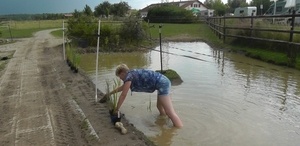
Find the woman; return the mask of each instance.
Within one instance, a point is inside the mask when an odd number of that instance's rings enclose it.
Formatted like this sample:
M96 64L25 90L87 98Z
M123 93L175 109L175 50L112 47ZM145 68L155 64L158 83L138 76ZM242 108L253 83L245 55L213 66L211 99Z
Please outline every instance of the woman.
M123 85L117 88L111 92L107 95L107 93L100 101L100 103L106 102L108 95L123 91L122 92L117 103L117 111L119 110L125 99L130 88L132 92L146 92L151 93L155 91L156 90L158 91L157 100L157 107L159 111L161 116L167 115L172 121L174 126L179 128L183 126L183 125L180 119L176 113L173 107L171 99L169 93L170 86L170 81L168 78L161 74L157 72L149 70L143 69L137 69L129 70L129 69L126 64L122 64L117 67L117 68L115 72L116 76L118 76L124 83Z

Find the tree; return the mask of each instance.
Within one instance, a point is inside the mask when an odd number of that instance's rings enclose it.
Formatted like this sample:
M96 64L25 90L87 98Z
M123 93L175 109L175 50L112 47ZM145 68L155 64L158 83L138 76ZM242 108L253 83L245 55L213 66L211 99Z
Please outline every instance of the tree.
M206 0L204 3L206 6L210 8L215 10L215 14L219 16L225 15L225 14L227 10L228 6L224 4L221 0Z
M126 15L131 8L128 4L127 2L119 2L121 3L113 4L111 9L111 13L116 16L123 17Z
M75 9L73 14L75 18L79 18L80 17L82 13L76 9Z
M215 2L212 0L205 0L204 4L209 8L212 8L212 4Z
M95 16L99 16L104 15L107 17L110 15L111 7L112 7L110 3L108 1L104 1L104 2L95 7Z
M138 43L142 41L142 40L146 38L146 33L144 28L143 25L144 22L140 22L138 19L134 18L130 18L126 20L125 20L121 27L119 31L120 33L120 37L127 42L131 43L135 42Z
M235 9L239 7L244 7L249 5L247 4L246 0L228 0L228 4L230 8L229 9L231 10L228 10L232 13L233 13Z
M83 15L84 14L87 16L92 16L93 14L92 10L91 9L88 5L86 5L83 11Z
M215 0L213 4L212 3L212 7L215 11L215 14L219 16L224 16L226 11L226 7L222 1L220 0Z
M257 8L257 12L258 10L257 14L262 15L268 10L271 4L270 0L252 0L250 3L251 6L256 6ZM260 7L261 3L263 5L263 9L261 11Z

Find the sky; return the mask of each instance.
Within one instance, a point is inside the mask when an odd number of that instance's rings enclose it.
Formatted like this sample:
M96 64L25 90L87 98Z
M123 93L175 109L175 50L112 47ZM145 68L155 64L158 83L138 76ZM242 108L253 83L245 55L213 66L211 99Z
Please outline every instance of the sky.
M84 9L85 5L86 5L90 6L93 11L95 7L96 6L105 1L107 1L112 4L117 3L118 3L122 0L0 0L0 15L11 14L26 14L47 13L63 13L74 12L75 9L80 10L80 11ZM124 0L122 1L127 2L129 6L133 9L141 9L147 6L148 5L155 3L159 3L162 1L160 0ZM177 1L181 1L179 0L169 0L169 2ZM227 3L227 0L221 0L225 3ZM199 1L204 3L204 0Z

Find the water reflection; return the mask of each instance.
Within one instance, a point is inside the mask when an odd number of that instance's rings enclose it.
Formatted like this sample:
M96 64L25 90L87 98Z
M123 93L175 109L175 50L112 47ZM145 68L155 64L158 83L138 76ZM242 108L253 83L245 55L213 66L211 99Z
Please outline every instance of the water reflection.
M150 64L151 60L149 53L131 52L133 53L99 53L99 70L109 70L113 69L118 65L122 63L126 63L127 64L129 68L148 68L149 64ZM80 67L84 70L87 71L92 71L95 69L96 63L96 54L83 54L81 57Z
M300 80L299 76L293 76L293 79L291 79L291 73L296 71L285 67L275 66L265 63L252 59L242 60L242 57L240 55L230 54L226 57L230 57L235 71L234 75L237 76L236 77L245 88L245 96L252 95L253 92L264 94L265 99L261 100L262 99L255 99L260 101L264 104L272 104L276 103L277 108L283 111L286 110L286 104L290 98L289 94L294 94L295 92L290 92L290 90L296 90L298 93L300 89L298 86ZM258 90L258 87L263 88ZM263 86L260 85L262 82Z
M160 117L159 115L155 122L156 126L160 128L159 129L160 133L153 137L150 137L151 140L157 144L161 145L162 146L168 146L172 144L174 135L176 135L178 129L171 126L167 124L168 122L168 118L164 117Z

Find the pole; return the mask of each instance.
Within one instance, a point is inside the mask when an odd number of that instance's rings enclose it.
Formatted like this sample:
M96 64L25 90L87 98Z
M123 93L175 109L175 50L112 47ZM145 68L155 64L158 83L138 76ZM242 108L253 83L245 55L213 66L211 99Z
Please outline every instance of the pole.
M276 1L278 0L274 0L274 11L273 15L276 15ZM275 22L275 18L273 16L273 25Z
M161 38L161 30L162 26L160 23L159 28L159 33L160 47L160 55L161 69L161 73L163 73L162 60L162 51Z
M295 16L296 12L294 9L292 12L292 20L290 26L291 27L290 30L290 35L289 42L293 42L294 26L296 25L294 25L295 21Z
M63 54L64 60L66 60L65 53L65 33L64 20L63 21Z
M11 31L10 25L8 25L10 34L11 40L12 42L13 40L13 39Z
M100 25L101 21L99 20L98 24L98 28L97 41L97 48L96 63L96 90L95 88L96 92L95 90L96 93L95 98L95 102L97 102L97 97L98 83L98 57L99 49L100 35Z
M226 30L225 26L226 28L226 22L225 24L226 20L226 16L224 14L223 19L224 17L223 24L223 43L225 43Z

